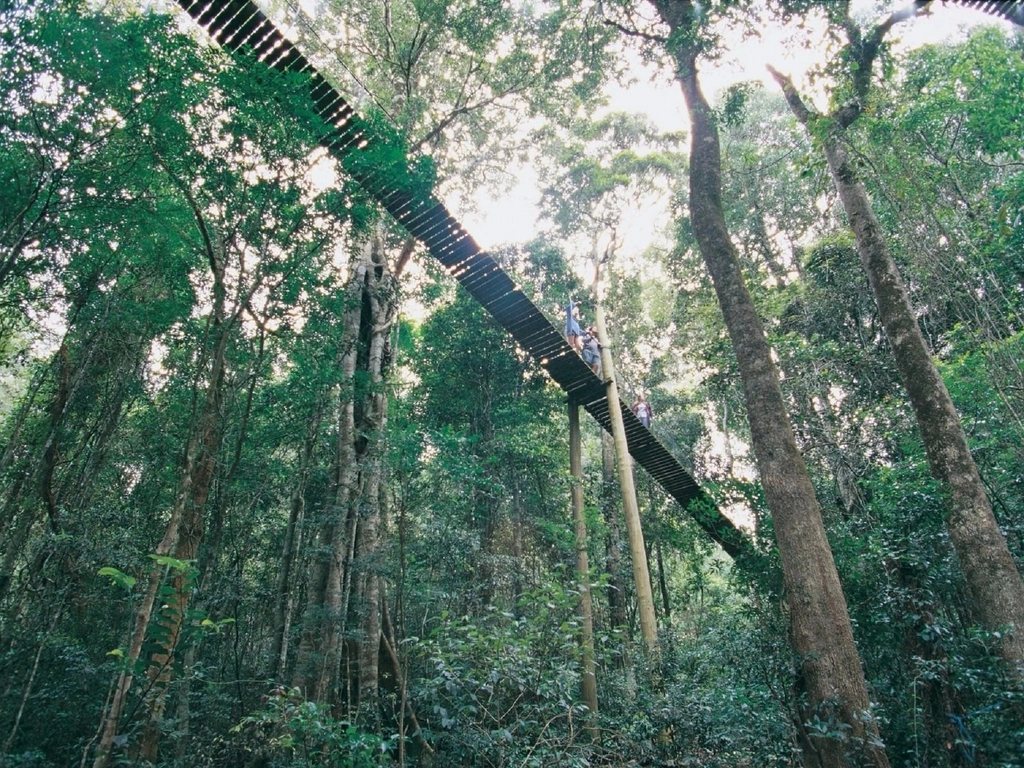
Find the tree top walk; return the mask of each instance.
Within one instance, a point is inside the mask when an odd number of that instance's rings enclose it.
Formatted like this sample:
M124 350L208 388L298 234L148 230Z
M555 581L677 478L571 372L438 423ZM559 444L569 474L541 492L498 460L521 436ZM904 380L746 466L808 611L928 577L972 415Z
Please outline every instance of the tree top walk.
M392 158L383 168L375 149L381 141L335 88L276 27L251 0L178 0L179 5L225 49L254 56L273 70L307 75L313 108L325 125L321 143L340 161L348 174L413 236L425 245L431 255L466 289L575 402L583 406L607 432L611 429L610 405L604 382L590 370L559 332L492 257L484 251L430 191L413 182L406 157ZM624 419L629 450L634 459L666 490L727 553L734 557L750 550L750 539L723 515L691 476L620 399L618 406Z

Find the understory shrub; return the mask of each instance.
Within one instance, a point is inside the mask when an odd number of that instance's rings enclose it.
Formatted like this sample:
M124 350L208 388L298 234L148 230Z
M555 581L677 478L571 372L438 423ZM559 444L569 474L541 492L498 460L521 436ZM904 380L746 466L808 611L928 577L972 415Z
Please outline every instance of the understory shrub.
M575 610L578 592L551 584L524 596L520 604L530 609L525 616L492 610L488 617L454 617L443 613L430 637L417 644L415 652L425 673L414 685L413 695L418 705L425 734L435 750L434 763L439 766L470 765L491 768L509 766L574 768L589 765L590 745L586 707L579 703L581 668L578 619Z

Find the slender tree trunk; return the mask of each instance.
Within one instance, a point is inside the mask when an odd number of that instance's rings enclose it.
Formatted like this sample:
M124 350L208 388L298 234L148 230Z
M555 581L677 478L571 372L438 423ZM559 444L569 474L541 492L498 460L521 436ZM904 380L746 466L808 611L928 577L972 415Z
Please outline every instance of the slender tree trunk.
M729 418L728 401L723 395L721 429L723 435L725 463L723 469L726 476L732 475L734 466L734 458L732 448L732 441L729 429Z
M518 603L523 590L524 581L523 560L524 553L523 540L523 535L527 524L524 512L521 483L523 474L515 465L510 467L511 473L509 480L512 493L512 523L511 527L512 545L512 572L511 597L513 604Z
M579 608L581 623L581 643L583 659L583 672L581 682L581 696L592 717L596 717L598 710L598 698L594 650L592 602L590 584L591 579L588 558L587 528L584 514L583 479L581 453L581 438L579 404L571 399L569 405L569 446L572 512L575 534L577 583L580 593Z
M125 666L119 676L108 708L105 713L93 768L106 768L110 763L115 738L134 678L134 668L138 661L159 588L166 568L154 567L150 572L144 593L135 614ZM155 550L156 555L170 555L180 525L181 511L179 505L175 504L163 538Z
M608 574L608 582L607 595L611 625L616 628L626 627L628 622L626 608L626 594L621 562L621 550L622 540L617 500L618 496L614 471L614 448L611 436L602 430L601 434L602 454L602 471L601 504L607 530L605 561L605 567Z
M641 634L649 651L657 651L657 628L651 583L635 487L633 481L632 462L628 448L610 347L610 340L607 333L602 305L599 299L595 307L595 318L599 341L602 347L602 374L605 380L607 397L616 453L618 474L626 522L627 538L630 549Z
M274 617L273 642L270 663L270 677L279 678L286 672L289 647L289 635L294 604L294 592L292 585L296 560L300 557L303 546L303 530L305 511L305 492L312 464L314 450L322 418L322 409L319 401L309 424L300 459L299 473L291 498L289 519L282 548L282 560L277 583Z
M56 355L60 362L57 380L57 388L51 406L51 421L48 438L45 443L39 470L39 489L45 508L51 531L55 534L60 533L56 494L54 488L54 475L60 455L63 417L69 401L69 372L70 364L66 345L62 345Z
M664 615L667 621L671 616L671 605L665 572L661 542L655 543L656 560L658 568L658 581L660 593L662 601Z
M221 592L216 587L216 571L226 515L224 494L218 494L209 505L209 531L204 537L202 553L193 577L195 581L194 593L208 594ZM217 474L217 488L230 487L235 479L247 438L247 429L252 413L254 395L265 358L265 331L261 325L257 346L258 351L250 363L246 376L244 408L235 433L232 460L226 470ZM189 643L182 655L180 680L176 692L177 703L174 716L174 742L175 754L179 762L184 762L189 747L191 719L191 680L199 641ZM202 598L193 604L192 612L203 612L206 607ZM215 466L210 465L211 476L206 484L208 488L213 489ZM218 415L217 422L222 432L223 417ZM220 453L220 439L217 439L217 452ZM235 615L239 615L236 605ZM245 712L244 705L239 708ZM218 414L224 409L218 408Z
M190 700L192 672L195 663L196 645L190 644L184 654L180 686L177 692L177 705L175 715L175 756L179 764L185 764L190 744L191 711Z
M362 492L366 500L360 520L359 551L356 564L360 571L358 600L361 615L360 640L358 644L358 698L360 718L368 729L376 730L379 724L379 656L381 645L380 588L379 566L376 561L380 535L381 513L379 498L379 468L369 468L371 474Z
M78 462L79 468L74 477L64 483L58 496L60 504L71 510L85 509L90 504L100 469L105 464L113 437L121 424L123 414L130 409L135 396L131 392L136 382L142 380L141 369L145 362L139 353L140 348L148 349L148 345L136 340L129 340L127 344L136 348L130 356L120 361L120 370L111 372L111 376L115 379L114 390L104 403L102 412L97 419L97 423L83 434L78 452L83 458Z
M169 520L155 554L159 556L172 556L177 560L195 559L203 535L204 509L212 484L216 457L222 437L222 402L228 337L233 324L225 318L224 245L211 242L208 255L213 276L213 307L211 319L211 343L203 404L186 447L185 458ZM172 571L171 596L159 613L163 631L150 658L146 673L149 686L145 702L147 717L140 740L131 751L133 757L155 761L174 651L179 638L191 591L191 569L176 569L156 563L150 572L145 591L137 609L124 669L120 675L103 725L93 768L105 768L110 764L114 743L134 677L134 670L138 662L164 577Z
M197 558L204 533L207 501L211 490L223 434L223 402L227 346L231 325L223 319L223 301L215 311L215 331L211 367L203 405L189 449L178 495L182 508L180 526L173 551L175 560L190 562ZM150 657L147 675L149 686L145 703L146 719L137 752L139 758L156 763L167 696L177 648L184 627L190 601L199 573L194 566L172 568L171 597L161 609L157 622L163 631L153 638L157 647Z
M809 474L798 450L765 334L740 272L736 251L727 231L721 198L721 152L713 113L698 83L695 27L697 10L692 4L655 0L656 8L675 36L670 46L691 121L690 184L690 213L695 237L712 279L740 368L751 431L752 443L782 562L798 676L807 693L802 718L837 719L849 732L846 740L806 737L802 738L805 762L825 768L843 768L852 759L881 768L888 768L889 763L870 712L870 702L846 604Z
M354 306L350 289L345 316L343 334L338 356L341 385L338 400L333 477L330 498L318 539L304 614L293 683L310 700L320 702L329 700L336 686L341 647L342 607L345 581L343 571L350 559L347 553L354 534L350 526L349 496L356 479L356 471L353 438L354 430L353 380L356 368L356 343L358 331L359 305Z
M834 477L841 506L847 516L853 516L863 511L866 499L857 482L857 475L852 457L840 444L835 412L822 382L821 391L808 397L810 409L820 426L827 455L826 459Z
M46 647L47 643L55 630L64 611L65 593L62 593L46 632L42 636L36 651L28 677L23 687L22 694L12 727L3 745L3 754L8 755L17 735L22 717L31 694L42 654Z
M12 504L9 511L14 520L13 526L7 530L3 540L4 552L0 565L0 602L6 597L12 584L18 559L23 556L32 531L41 516L41 512L34 506L26 510L20 505Z
M93 334L74 364L69 358L67 343L70 332L65 335L60 347L53 357L51 367L55 380L55 390L49 404L49 420L38 456L33 453L22 474L29 477L18 477L8 495L3 516L5 521L14 520L13 528L3 539L4 554L0 566L0 601L5 598L10 587L18 559L24 555L31 533L41 516L47 521L51 533L58 534L61 530L54 487L54 475L60 452L60 438L63 431L69 405L87 379L87 375L103 334ZM27 498L34 487L38 492L43 508ZM5 457L17 451L13 437L5 452Z

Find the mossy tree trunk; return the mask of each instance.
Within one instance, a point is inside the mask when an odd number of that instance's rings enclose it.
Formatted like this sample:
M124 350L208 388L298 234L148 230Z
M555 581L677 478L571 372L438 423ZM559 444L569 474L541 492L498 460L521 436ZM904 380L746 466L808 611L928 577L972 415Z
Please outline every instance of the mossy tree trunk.
M337 704L342 702L342 662L346 647L353 655L355 691L347 704L360 708L372 722L377 716L378 658L381 640L381 589L378 558L383 528L383 465L381 457L387 414L387 398L384 386L390 360L389 338L398 308L397 276L389 269L380 239L372 238L357 255L347 280L342 340L337 351L340 385L338 393L335 450L330 507L322 518L311 574L293 682L311 700Z

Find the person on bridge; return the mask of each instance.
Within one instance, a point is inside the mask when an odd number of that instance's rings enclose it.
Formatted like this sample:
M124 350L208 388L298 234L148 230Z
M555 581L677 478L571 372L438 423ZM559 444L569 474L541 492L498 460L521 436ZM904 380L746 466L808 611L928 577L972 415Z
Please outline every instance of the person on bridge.
M583 348L582 339L583 333L579 321L579 315L578 304L570 297L569 302L566 308L566 319L565 334L569 343L577 352L581 352Z
M597 336L596 327L590 326L582 337L582 357L584 362L589 365L593 373L600 377L601 375L601 348Z
M653 412L649 403L647 403L642 393L638 393L636 400L632 406L631 410L645 428L650 429Z

